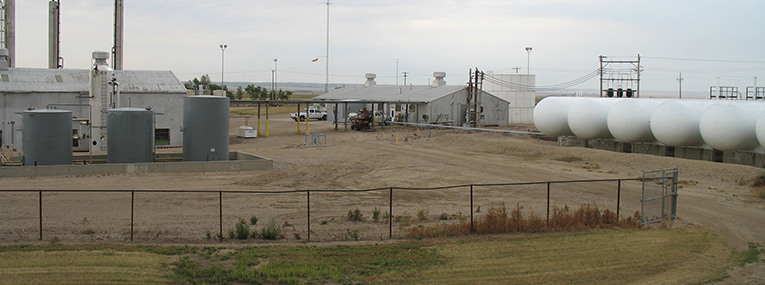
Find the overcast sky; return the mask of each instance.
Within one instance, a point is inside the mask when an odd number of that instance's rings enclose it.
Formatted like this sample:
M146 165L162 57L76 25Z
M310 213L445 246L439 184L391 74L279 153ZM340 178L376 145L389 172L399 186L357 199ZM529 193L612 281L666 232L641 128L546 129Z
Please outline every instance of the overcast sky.
M403 83L401 72L409 72L408 83L427 84L434 71L446 71L448 84L466 83L470 67L500 73L514 73L513 67L521 67L520 73L527 73L527 46L533 47L530 57L530 72L537 75L537 85L544 86L571 81L599 68L598 55L614 58L643 56L641 90L676 91L678 72L683 72L683 91L705 92L720 79L720 84L740 87L742 91L759 76L759 86L765 86L765 1L653 0L627 1L580 0L576 1L548 0L509 1L505 0L405 0L333 0L330 9L330 83L363 83L365 73L376 73L378 84L395 84L398 64L399 82ZM177 0L125 0L125 70L172 70L182 82L208 73L215 83L221 80L221 43L229 45L225 53L225 81L270 81L275 57L278 61L278 81L324 83L327 5L318 0L235 0L217 1ZM113 43L113 0L61 0L61 50L65 68L89 68L92 51L109 51ZM48 0L16 0L17 67L47 67ZM576 87L580 89L598 89L597 78Z

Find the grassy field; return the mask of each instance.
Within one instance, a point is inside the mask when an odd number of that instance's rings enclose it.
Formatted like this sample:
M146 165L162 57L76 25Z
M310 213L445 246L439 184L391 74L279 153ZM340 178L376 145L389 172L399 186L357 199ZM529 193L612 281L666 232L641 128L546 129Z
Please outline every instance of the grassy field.
M268 110L270 114L279 114L295 112L297 111L297 104L286 104L278 106L269 106ZM244 107L240 107L232 109L231 112L232 114L245 115L251 115L256 116L258 111L257 106L248 106ZM319 95L314 93L296 93L291 96L289 100L310 100ZM265 105L261 105L261 116L265 116ZM301 105L301 109L303 109L307 106Z
M761 262L759 245L742 254L731 251L719 237L704 232L685 230L621 230L560 234L473 235L468 237L413 240L371 245L321 245L317 246L281 245L258 247L243 247L239 245L209 247L185 246L99 245L67 245L53 244L0 247L0 283L48 283L52 282L87 283L133 282L138 283L356 283L374 282L427 283L638 283L688 284L724 279L728 267L749 262Z

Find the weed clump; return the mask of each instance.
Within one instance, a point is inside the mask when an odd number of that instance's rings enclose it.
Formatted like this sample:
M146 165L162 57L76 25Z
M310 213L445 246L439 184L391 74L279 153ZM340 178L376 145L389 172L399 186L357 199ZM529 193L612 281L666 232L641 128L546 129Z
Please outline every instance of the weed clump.
M422 209L418 210L417 215L419 221L424 221L428 219L429 211L426 207L425 209Z
M374 222L378 222L380 218L381 212L381 210L379 208L375 207L373 211L373 220Z
M765 198L765 174L762 175L758 176L757 176L754 181L753 186L755 187L754 192L755 190L755 195L760 198Z
M359 209L357 208L353 210L349 210L348 214L347 215L347 220L350 221L362 221L363 219L363 215Z
M260 237L263 239L268 240L275 240L281 238L282 230L280 225L274 220L271 220L261 229L260 233Z
M244 240L250 237L250 229L246 221L245 220L240 218L236 225L235 226L235 238Z

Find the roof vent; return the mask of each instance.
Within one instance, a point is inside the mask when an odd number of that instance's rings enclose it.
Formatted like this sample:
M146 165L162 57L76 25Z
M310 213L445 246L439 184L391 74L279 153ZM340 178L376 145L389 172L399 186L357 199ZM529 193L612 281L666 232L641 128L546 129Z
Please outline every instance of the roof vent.
M366 79L365 85L366 87L375 86L376 84L375 77L376 79L376 74L372 73L368 73L364 75L367 80Z
M443 86L446 85L446 81L443 79L446 77L446 73L444 72L434 72L433 75L435 78L435 79L432 84L433 87Z
M5 48L0 48L0 70L6 70L9 68L9 64L8 60L9 56L9 50Z
M94 61L95 59L95 65L107 65L109 64L105 61L109 58L109 52L101 51L96 51L92 52L92 57Z

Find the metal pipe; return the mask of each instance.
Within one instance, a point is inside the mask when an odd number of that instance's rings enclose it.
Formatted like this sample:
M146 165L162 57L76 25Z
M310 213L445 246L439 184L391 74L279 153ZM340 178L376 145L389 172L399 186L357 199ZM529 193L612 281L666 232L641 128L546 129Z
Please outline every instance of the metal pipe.
M617 224L619 222L620 212L620 206L621 188L621 180L618 180L617 185L617 201L616 216L616 220Z
M391 186L389 189L389 239L392 239L392 224L393 218L392 220L393 214L392 209L393 209L392 205L393 201L393 189Z
M470 191L470 232L474 232L475 231L474 226L474 208L473 191L473 187L475 187L471 184L469 187Z
M392 122L395 124L410 126L421 127L429 127L449 129L471 131L476 131L497 132L511 134L521 134L538 136L542 136L545 134L538 132L519 131L511 130L496 129L478 128L470 127L450 126L427 124L416 123L398 122Z
M222 201L222 191L219 191L219 233L220 243L223 243L223 224L222 226L223 221L223 217L222 208L223 208Z
M130 238L131 242L134 241L134 205L135 195L135 191L131 191L131 223Z
M43 240L43 213L42 206L43 208L42 195L42 190L40 190L39 193L39 240Z
M310 214L310 190L306 190L307 204L307 239L310 243L311 236L310 221L311 221Z

